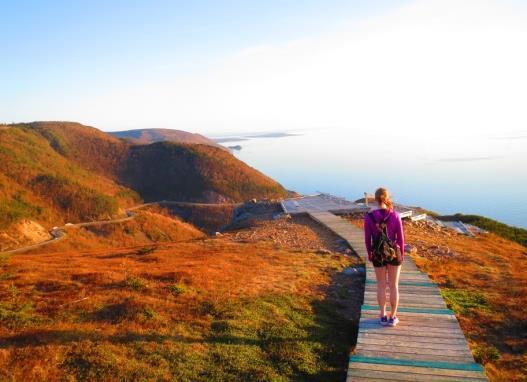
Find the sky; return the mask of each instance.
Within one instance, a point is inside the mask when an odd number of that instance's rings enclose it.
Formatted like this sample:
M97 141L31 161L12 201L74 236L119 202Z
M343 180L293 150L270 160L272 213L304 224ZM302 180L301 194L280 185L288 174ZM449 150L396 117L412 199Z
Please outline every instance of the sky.
M41 120L63 120L76 121L108 131L142 128L173 128L215 136L234 132L257 132L328 128L342 128L349 132L367 131L409 141L455 134L466 140L476 134L502 139L527 136L527 2L518 0L393 0L344 1L340 0L192 1L145 0L13 1L0 0L0 50L0 122L8 123Z

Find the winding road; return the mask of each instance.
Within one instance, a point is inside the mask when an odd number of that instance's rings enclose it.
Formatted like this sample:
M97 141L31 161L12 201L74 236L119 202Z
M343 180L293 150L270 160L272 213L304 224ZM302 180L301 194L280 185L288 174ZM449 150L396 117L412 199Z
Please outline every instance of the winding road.
M35 249L61 240L66 237L65 228L74 228L83 227L106 224L116 224L134 220L136 215L134 211L147 207L155 205L170 205L194 207L217 206L239 206L244 203L198 203L188 202L168 201L164 200L162 201L144 203L130 208L125 211L126 217L116 219L76 223L74 224L70 223L52 228L49 232L51 236L51 238L42 242L6 251L0 252L0 255L6 255L20 253Z

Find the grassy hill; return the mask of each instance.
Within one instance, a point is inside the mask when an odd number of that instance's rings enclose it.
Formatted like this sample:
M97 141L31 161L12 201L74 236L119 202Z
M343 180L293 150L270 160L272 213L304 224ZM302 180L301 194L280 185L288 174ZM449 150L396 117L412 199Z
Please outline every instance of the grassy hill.
M360 263L340 253L320 255L315 248L333 248L336 238L321 227L287 221L270 220L263 226L239 234L270 237L273 232L282 238L280 247L270 241L239 240L233 235L154 245L74 250L66 241L56 243L64 252L52 251L50 247L18 256L0 259L0 380L25 381L341 381L345 379L349 353L356 332L361 293L360 276L352 277L342 274L343 267ZM155 229L166 224L159 216L156 224L147 231L139 227L141 220L118 225L92 228L90 232L77 232L81 240L93 234L104 237L104 243L123 242L118 236L147 232L155 235Z
M95 172L91 167L100 167L102 160L87 160L88 144L81 150L85 140L81 135L75 145L71 144L73 133L65 126L54 126L48 130L45 124L19 124L0 130L0 201L0 229L5 228L14 222L25 218L32 219L48 224L53 224L68 221L81 221L115 214L120 206L125 206L137 203L141 199L135 192L115 182L110 173ZM96 130L86 128L89 133L96 135ZM64 134L56 133L59 128Z
M22 219L33 219L45 225L107 218L117 214L124 208L138 203L142 200L171 199L194 201L241 201L253 198L276 197L284 196L286 192L279 184L241 162L224 150L204 145L185 145L165 142L148 145L134 145L94 128L68 122L36 122L1 126L0 133L0 230Z
M126 184L140 193L147 200L180 200L218 202L236 202L254 198L277 198L286 195L285 191L278 183L240 161L224 150L205 145L184 145L167 142L160 142L149 145L131 147L126 169L123 178Z
M108 133L116 137L124 139L135 144L149 144L159 142L167 141L175 143L188 144L202 144L217 147L225 150L225 148L214 141L202 135L179 130L167 129L137 129L136 130L132 130L113 132Z

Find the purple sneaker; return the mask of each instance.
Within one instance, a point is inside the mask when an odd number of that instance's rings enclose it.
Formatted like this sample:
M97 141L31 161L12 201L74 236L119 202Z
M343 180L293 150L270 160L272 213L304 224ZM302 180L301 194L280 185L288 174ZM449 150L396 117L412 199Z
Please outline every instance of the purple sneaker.
M388 324L388 318L386 315L382 317L380 317L379 322L382 326L387 326Z
M390 317L388 321L388 326L394 327L399 323L399 319L395 316L394 317Z

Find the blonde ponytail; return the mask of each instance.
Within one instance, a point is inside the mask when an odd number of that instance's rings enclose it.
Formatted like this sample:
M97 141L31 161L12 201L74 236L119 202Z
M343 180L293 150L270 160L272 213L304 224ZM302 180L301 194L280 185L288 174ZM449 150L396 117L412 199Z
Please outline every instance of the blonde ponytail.
M385 204L389 210L393 210L393 203L391 200L389 192L386 188L381 188L376 189L375 195L375 199L379 205Z

